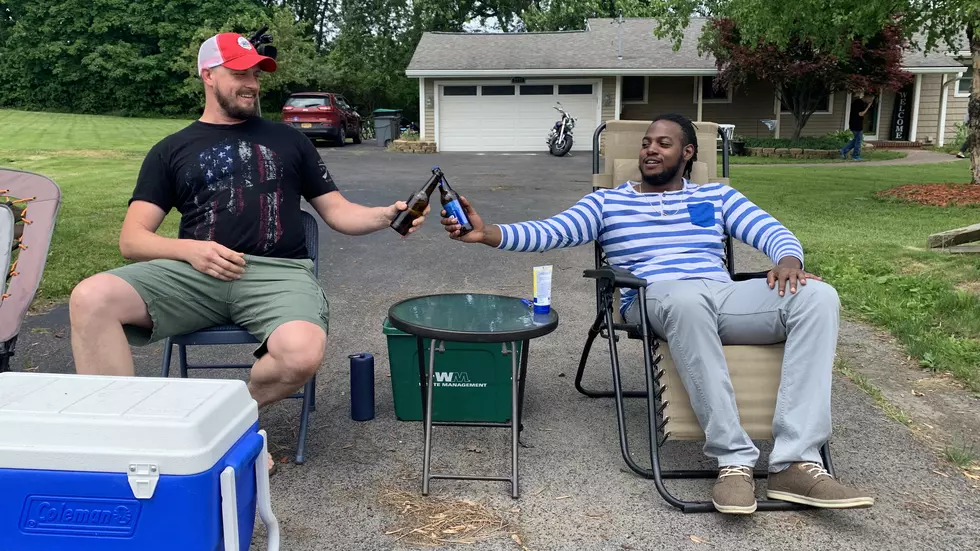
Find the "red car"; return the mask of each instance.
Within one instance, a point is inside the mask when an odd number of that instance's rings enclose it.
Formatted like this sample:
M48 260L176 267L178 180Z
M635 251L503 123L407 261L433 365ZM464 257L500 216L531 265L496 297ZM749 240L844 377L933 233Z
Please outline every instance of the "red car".
M282 121L298 129L311 139L324 138L343 146L347 137L352 138L355 144L361 143L361 117L348 103L342 95L325 92L307 92L293 94L289 97L282 109Z

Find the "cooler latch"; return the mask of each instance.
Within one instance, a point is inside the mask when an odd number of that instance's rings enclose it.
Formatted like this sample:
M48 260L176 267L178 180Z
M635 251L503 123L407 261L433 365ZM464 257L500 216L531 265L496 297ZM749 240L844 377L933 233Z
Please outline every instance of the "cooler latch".
M157 464L143 463L135 463L129 465L128 480L133 493L134 497L138 499L148 499L152 498L159 479L159 470Z

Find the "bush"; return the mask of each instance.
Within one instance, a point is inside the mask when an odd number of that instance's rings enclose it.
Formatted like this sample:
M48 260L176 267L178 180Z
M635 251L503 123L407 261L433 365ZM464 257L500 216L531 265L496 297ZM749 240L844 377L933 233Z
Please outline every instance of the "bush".
M407 141L419 141L420 137L419 133L411 130L407 130L400 134L400 139Z
M827 150L841 149L852 137L851 131L843 131L823 136L815 137L802 137L796 141L788 139L762 138L745 137L746 147L779 148L795 148Z

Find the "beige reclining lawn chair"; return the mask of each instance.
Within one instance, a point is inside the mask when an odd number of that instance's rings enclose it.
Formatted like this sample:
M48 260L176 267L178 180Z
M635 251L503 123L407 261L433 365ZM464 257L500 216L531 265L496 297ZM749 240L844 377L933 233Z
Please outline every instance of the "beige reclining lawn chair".
M653 337L646 322L645 280L635 277L626 270L609 266L597 242L595 248L596 269L585 270L585 277L597 279L597 316L589 331L575 380L577 390L590 397L615 397L622 455L631 469L644 477L654 479L657 489L667 502L685 512L706 512L715 510L711 501L686 501L678 499L666 489L663 480L681 478L715 478L719 472L715 469L693 470L663 470L660 464L660 448L669 440L703 440L704 436L670 355L668 344ZM735 393L742 426L753 440L771 440L773 416L780 376L784 344L763 346L725 346L724 351ZM639 181L638 157L640 144L651 121L610 121L599 126L594 134L593 157L593 190L614 188L629 180ZM692 168L691 178L695 183L722 182L728 184L728 139L712 122L696 122L699 160ZM647 398L649 418L651 470L637 464L630 452L625 424L623 398ZM646 391L622 391L615 331L624 331L629 338L643 340ZM598 335L608 340L614 391L590 391L581 385L591 346ZM627 324L619 313L619 288L638 288L638 301L644 323ZM726 256L729 273L736 280L765 277L767 273L735 273L732 240L729 235L726 244ZM760 499L757 510L792 510L806 507L782 501ZM722 177L717 177L717 153L716 138L722 137ZM821 449L826 470L835 474L826 442ZM604 133L604 171L599 173L600 137ZM765 478L767 471L756 469L755 478Z
M11 169L0 169L0 373L8 370L23 319L38 289L43 272L61 198L60 188L51 180L38 174Z

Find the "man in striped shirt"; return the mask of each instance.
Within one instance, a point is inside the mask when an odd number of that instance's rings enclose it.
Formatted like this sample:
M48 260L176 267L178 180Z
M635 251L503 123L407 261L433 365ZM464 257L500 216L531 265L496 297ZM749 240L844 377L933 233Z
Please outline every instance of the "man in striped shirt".
M443 224L453 239L510 251L537 252L599 241L611 265L622 267L648 282L647 305L650 328L657 337L666 340L706 439L704 452L718 461L720 472L713 491L714 507L722 513L747 514L757 510L752 472L760 453L740 425L734 394L722 350L723 344L771 344L785 341L785 353L773 424L774 447L769 459L768 497L826 508L870 507L873 497L838 483L825 469L818 449L831 436L831 383L838 328L839 302L835 289L804 270L802 245L789 230L735 189L717 182L699 186L687 180L697 156L696 129L688 119L674 114L659 117L650 126L639 148L639 166L642 182L627 182L617 188L593 192L565 211L546 220L494 225L485 223L467 200L460 200L474 229L461 237L459 224L443 210ZM763 251L775 264L767 278L733 282L725 266L725 233ZM622 312L627 321L639 322L638 294L632 290L623 294Z

